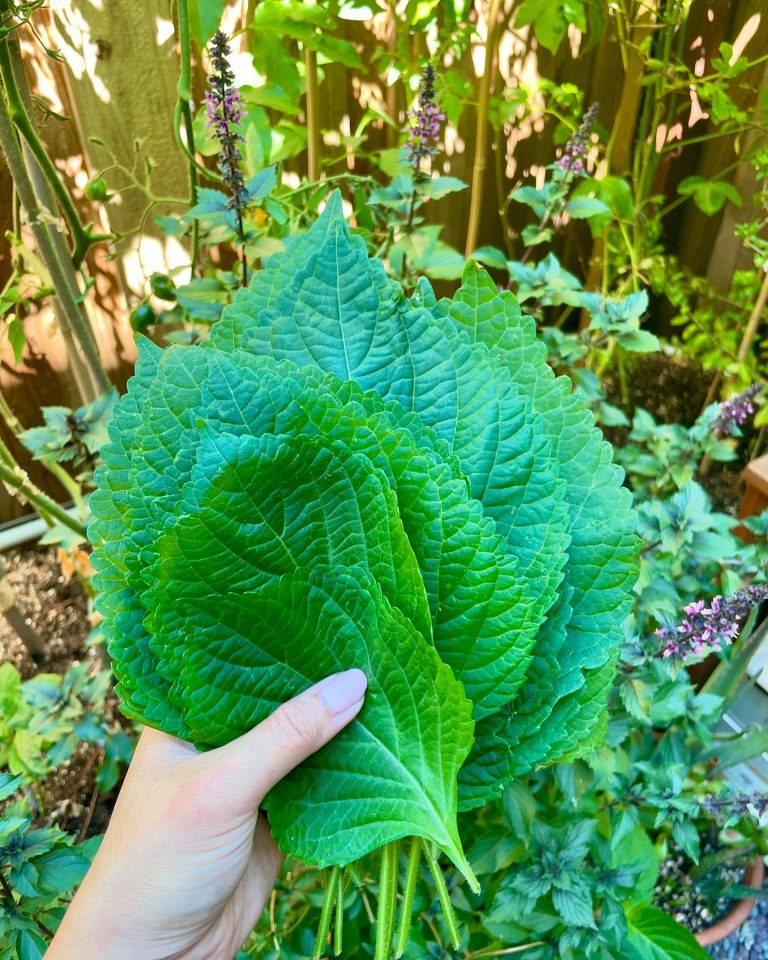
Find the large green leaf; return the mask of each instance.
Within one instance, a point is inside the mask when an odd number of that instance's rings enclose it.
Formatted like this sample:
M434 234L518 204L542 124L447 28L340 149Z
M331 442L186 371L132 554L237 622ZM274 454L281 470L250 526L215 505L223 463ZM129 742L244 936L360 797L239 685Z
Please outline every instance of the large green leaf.
M643 903L634 905L627 913L629 925L629 933L625 947L631 960L707 960L708 954L687 929L675 921L670 915L655 907Z
M544 612L553 603L565 556L563 488L549 442L509 373L494 362L485 346L472 347L467 336L449 320L432 317L427 310L411 305L386 275L380 262L368 259L363 240L352 236L341 214L339 194L333 194L323 214L301 243L294 240L285 253L274 256L212 328L209 345L224 350L241 348L254 353L318 367L411 410L449 444L469 480L473 496L480 500L520 561L521 573L538 593Z
M566 643L551 630L552 614L542 630L528 682L521 690L507 734L514 747L514 770L520 774L543 761L556 759L559 744L572 755L572 744L580 744L585 752L594 746L594 738L588 736L587 716L597 721L600 710L588 710L590 696L603 703L609 679L584 685L584 671L598 670L607 663L619 638L621 624L629 611L630 589L636 575L634 560L637 548L629 491L620 487L622 472L611 463L611 452L567 378L556 378L546 363L546 347L537 340L533 319L523 316L513 295L499 292L489 275L473 262L466 269L462 286L452 301L442 301L434 307L468 331L475 342L484 344L513 376L517 385L530 400L558 457L560 474L566 482L564 495L568 513L568 560L561 597L566 595L571 609L567 612Z
M471 705L450 670L404 616L390 605L362 568L317 568L310 573L301 570L275 578L243 594L201 592L196 602L186 596L183 624L192 640L185 650L182 691L194 728L200 727L208 740L225 741L271 713L280 703L333 672L357 666L365 671L369 684L365 705L357 721L272 791L267 803L272 830L286 852L318 864L347 863L396 838L415 834L436 842L471 879L457 833L455 780L471 741ZM166 590L155 590L158 601L156 619L167 616L176 601L172 581Z

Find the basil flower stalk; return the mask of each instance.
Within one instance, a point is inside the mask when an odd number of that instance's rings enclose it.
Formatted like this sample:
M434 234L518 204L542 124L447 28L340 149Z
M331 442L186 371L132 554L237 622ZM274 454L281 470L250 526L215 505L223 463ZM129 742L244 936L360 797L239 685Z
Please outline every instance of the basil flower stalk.
M212 39L209 48L209 57L214 72L209 78L209 87L204 96L206 107L207 127L211 128L221 147L218 160L218 168L224 182L230 190L230 196L227 206L236 213L238 239L242 249L242 280L244 286L247 281L247 266L245 252L244 214L248 203L248 195L241 167L242 158L240 144L245 141L239 127L243 113L241 97L234 83L234 75L228 59L231 51L227 35L219 29Z

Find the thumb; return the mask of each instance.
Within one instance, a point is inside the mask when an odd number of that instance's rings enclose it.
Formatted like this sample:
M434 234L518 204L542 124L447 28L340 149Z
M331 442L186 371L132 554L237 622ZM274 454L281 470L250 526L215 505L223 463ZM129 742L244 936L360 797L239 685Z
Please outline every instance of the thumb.
M356 716L362 707L368 679L360 669L352 669L326 678L279 707L276 711L247 733L207 755L215 764L218 779L231 780L234 789L227 794L243 814L255 811L271 788L299 764L327 743Z

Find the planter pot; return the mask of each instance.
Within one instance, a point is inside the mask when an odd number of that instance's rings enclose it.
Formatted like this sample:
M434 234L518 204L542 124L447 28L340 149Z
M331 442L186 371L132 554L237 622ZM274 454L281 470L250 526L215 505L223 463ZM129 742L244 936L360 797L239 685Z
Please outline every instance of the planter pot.
M740 900L733 910L719 922L708 928L695 934L696 940L703 946L713 945L723 940L735 931L749 916L755 903L754 898ZM746 872L743 883L758 890L762 887L765 868L763 858L759 855Z

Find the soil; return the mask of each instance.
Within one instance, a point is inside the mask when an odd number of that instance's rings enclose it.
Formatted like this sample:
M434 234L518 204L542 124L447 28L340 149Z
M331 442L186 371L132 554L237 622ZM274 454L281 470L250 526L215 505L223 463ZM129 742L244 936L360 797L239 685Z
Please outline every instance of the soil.
M694 862L680 850L673 850L669 857L661 863L659 875L654 892L654 903L694 933L720 922L733 908L733 901L721 895L720 891L743 881L745 866L738 864L722 864L706 877L707 881L701 885L692 879L691 873L695 868ZM714 853L717 849L716 843L704 834L702 848L703 855Z
M21 641L4 618L0 618L0 660L11 660L26 680L38 672L63 673L74 663L86 660L99 664L94 648L88 648L86 641L90 628L87 599L77 577L66 578L58 561L55 549L34 546L10 550L3 556L8 567L7 579L16 594L17 605L29 624L44 642L46 653L40 664L36 665Z
M97 671L101 667L98 647L89 646L86 641L91 629L87 598L77 577L67 577L61 569L55 548L32 546L8 551L3 555L8 568L7 579L16 594L17 607L45 645L45 653L39 664L35 662L4 617L0 617L0 662L12 661L25 680L44 672L64 674L71 665L86 661ZM53 824L78 835L84 830L84 837L104 832L106 828L117 790L104 797L99 796L95 788L95 774L101 761L99 746L82 744L72 758L54 771L43 783L41 823ZM120 720L113 694L106 705L108 719Z

